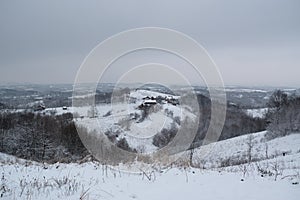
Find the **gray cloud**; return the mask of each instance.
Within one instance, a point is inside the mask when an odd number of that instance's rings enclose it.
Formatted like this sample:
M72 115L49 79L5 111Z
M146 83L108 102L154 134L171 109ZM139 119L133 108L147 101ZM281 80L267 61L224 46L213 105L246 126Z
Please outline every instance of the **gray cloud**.
M40 1L36 0L20 1L7 1L0 1L0 81L5 82L36 82L41 83L64 82L73 82L77 70L84 58L94 46L108 37L121 31L133 28L147 26L156 26L174 29L190 35L206 48L219 67L224 79L225 84L256 85L281 85L300 86L300 82L297 76L300 72L300 26L299 22L300 16L300 2L296 0L266 0L242 1L238 0L218 1L214 0L198 1L177 1L173 0L155 1L128 0L124 1L78 1L74 0L58 1Z

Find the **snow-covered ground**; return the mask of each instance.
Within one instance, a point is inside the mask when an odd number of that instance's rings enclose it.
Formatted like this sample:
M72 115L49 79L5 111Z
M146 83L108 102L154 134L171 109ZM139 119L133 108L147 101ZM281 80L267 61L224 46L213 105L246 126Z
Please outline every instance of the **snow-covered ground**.
M300 170L300 134L295 134L269 141L268 144L270 158L259 161L255 163L237 166L231 166L223 168L205 169L185 167L168 167L156 168L151 172L130 173L113 169L108 166L101 165L96 162L65 164L56 163L51 165L32 162L27 161L3 154L0 154L1 167L1 183L0 194L3 199L101 199L121 200L132 199L150 200L154 199L161 200L171 199L175 200L188 199L234 199L253 200L265 199L280 200L287 199L291 200L296 199L300 196L299 174ZM232 139L215 143L210 155L212 160L225 159L230 156L234 157L237 153L242 154L246 150L245 143L248 136L243 136ZM275 181L274 175L262 176L261 172L256 168L267 161L271 167L275 161L284 161L284 168ZM253 134L255 146L253 154L258 154L263 152L259 147L264 145L263 136L264 132ZM283 157L280 153L275 157L270 156L275 154L277 150L289 153ZM293 166L287 163L293 161ZM245 165L247 170L245 174L245 167L241 167ZM198 154L200 150L198 150L194 153Z
M268 161L273 164L276 162L286 169L300 169L300 134L298 133L292 134L287 136L274 139L269 141L265 139L265 135L268 134L266 131L251 134L237 137L221 141L204 146L201 147L195 150L194 155L195 164L199 163L199 167L210 168L216 168L228 165L238 165L247 162L249 154L249 147L251 144L251 157L252 161L264 162Z
M58 164L42 167L44 166L31 165L27 167L21 164L7 165L2 164L1 195L2 199L59 199L63 198L68 199L102 199L123 200L130 199L153 200L162 200L171 199L175 200L188 199L241 199L245 200L256 199L271 199L276 200L291 199L297 199L300 194L300 190L299 185L294 185L287 179L280 180L276 182L268 178L263 178L254 176L250 176L241 182L242 173L222 172L193 169L184 170L175 168L149 174L149 180L145 175L141 175L128 174L110 170L104 166L100 166L94 163L87 163L82 165L74 164Z

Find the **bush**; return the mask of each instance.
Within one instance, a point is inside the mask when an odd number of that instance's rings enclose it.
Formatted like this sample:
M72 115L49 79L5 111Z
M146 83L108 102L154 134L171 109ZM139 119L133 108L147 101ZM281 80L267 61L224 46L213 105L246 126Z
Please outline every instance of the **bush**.
M178 124L179 126L181 123L181 118L179 116L175 116L177 117L174 117L174 122Z
M112 113L111 109L110 111L108 111L105 115L104 113L103 117L107 117L111 115Z
M167 145L176 135L178 131L178 130L175 124L173 122L170 129L162 129L162 131L154 136L153 139L153 145L157 146L157 147L161 148Z
M116 143L117 147L118 147L126 151L133 152L135 152L136 154L137 150L136 149L132 149L129 145L126 139L124 138L120 139L118 142L117 140L117 145Z

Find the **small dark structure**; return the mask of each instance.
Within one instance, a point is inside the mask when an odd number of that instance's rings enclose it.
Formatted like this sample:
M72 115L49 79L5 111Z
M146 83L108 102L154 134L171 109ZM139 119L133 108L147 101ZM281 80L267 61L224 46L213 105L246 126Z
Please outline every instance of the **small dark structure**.
M35 111L42 111L46 109L45 105L41 104L37 106L34 110Z
M147 100L151 99L149 96L147 96L141 99L146 100Z
M285 156L286 156L286 152L283 152L282 155Z
M151 105L156 105L157 103L157 101L155 100L153 100L149 99L151 100L146 100L141 104L137 107L140 109L144 109L142 108L153 106Z

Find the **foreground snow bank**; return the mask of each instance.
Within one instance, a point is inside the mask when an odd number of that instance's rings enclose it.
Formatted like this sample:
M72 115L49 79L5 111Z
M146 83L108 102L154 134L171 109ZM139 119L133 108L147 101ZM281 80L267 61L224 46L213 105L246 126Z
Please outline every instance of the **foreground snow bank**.
M177 200L185 199L189 200L196 199L225 199L261 200L270 199L275 200L290 199L298 199L300 195L300 134L294 134L268 141L264 137L267 132L260 132L214 143L195 150L194 155L194 166L200 161L199 168L157 167L147 173L141 170L136 173L130 173L114 169L96 162L90 162L82 164L43 164L20 159L0 153L1 176L0 195L3 199L56 199L62 198L69 199L97 199L120 200L132 199L151 200L164 200L168 199ZM253 161L249 163L243 161L247 156L250 140L252 148L251 152ZM130 165L120 166L123 170ZM138 170L138 165L133 166ZM209 169L199 169L204 167Z
M122 172L117 170L91 162L83 164L62 164L44 165L36 163L29 163L4 154L0 154L1 162L1 197L4 199L57 199L61 198L70 199L109 199L120 200L133 199L150 200L154 199L159 200L174 199L172 200L191 199L241 199L245 200L252 199L261 200L270 199L274 200L291 199L297 199L300 195L300 184L292 184L292 180L286 179L279 179L277 182L270 178L261 177L253 174L244 178L241 172L212 171L208 170L170 168L157 170L150 173L139 173L135 174Z

